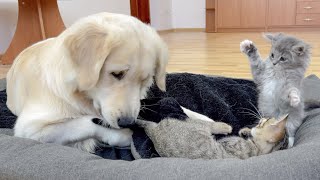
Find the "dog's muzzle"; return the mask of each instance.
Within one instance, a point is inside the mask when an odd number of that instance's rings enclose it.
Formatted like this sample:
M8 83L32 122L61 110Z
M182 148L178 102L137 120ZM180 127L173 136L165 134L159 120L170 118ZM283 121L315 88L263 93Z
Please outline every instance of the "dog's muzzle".
M118 126L122 128L127 128L135 124L135 118L127 117L122 117L118 119Z

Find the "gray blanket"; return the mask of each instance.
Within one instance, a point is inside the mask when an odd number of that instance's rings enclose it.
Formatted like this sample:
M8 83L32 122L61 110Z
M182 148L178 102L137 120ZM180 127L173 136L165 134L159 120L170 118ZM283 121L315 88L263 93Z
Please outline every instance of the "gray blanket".
M296 145L291 149L279 151L266 155L250 158L246 160L231 159L217 160L195 160L168 158L159 158L139 160L131 162L116 160L107 160L75 149L54 144L43 144L32 140L14 137L0 133L0 179L320 179L320 109L318 105L320 101L320 81L316 76L311 76L306 79L304 83L304 98L309 107L305 121L296 133ZM1 133L11 134L9 130L1 130Z

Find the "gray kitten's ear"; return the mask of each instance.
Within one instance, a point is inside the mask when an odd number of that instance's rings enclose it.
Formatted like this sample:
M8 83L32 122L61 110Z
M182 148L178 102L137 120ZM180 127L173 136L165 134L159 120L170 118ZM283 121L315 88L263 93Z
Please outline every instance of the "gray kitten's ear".
M267 40L271 42L273 41L274 37L274 35L269 33L263 33L263 37Z
M304 54L308 51L309 51L310 47L310 46L304 43L300 43L298 44L293 46L292 48L292 52L296 53L299 57L300 56Z
M270 42L272 42L277 41L282 35L283 37L283 33L274 34L268 33L263 33L263 37Z

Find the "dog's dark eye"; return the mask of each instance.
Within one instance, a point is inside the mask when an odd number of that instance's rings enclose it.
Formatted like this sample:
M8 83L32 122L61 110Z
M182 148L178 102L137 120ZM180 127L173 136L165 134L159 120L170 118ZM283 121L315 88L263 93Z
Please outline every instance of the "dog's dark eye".
M281 61L285 61L285 58L281 57L280 60Z
M271 55L270 55L272 59L274 58L274 54L272 52Z
M121 71L119 72L112 72L111 75L115 77L115 78L119 80L123 79L125 75L125 71Z

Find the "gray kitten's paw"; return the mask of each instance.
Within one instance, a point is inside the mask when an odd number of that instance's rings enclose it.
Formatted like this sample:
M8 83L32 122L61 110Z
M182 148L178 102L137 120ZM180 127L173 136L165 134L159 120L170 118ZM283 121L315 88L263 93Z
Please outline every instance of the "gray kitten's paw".
M257 49L253 43L253 42L249 40L245 40L241 42L240 45L240 51L248 55L256 51Z
M301 100L300 99L298 92L294 91L291 91L289 95L290 102L290 106L295 107L297 107L299 104Z

